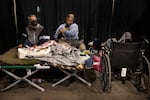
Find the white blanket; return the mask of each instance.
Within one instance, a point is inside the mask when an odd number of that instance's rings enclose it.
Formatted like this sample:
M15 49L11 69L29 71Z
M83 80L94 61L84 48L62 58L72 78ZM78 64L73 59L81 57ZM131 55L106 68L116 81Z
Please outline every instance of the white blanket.
M35 47L22 48L18 48L18 58L21 59L25 59L27 57L33 57L31 56L36 57L38 57L47 55L50 51L50 46L58 44L57 43L57 42L53 40L46 42L43 44L39 46Z

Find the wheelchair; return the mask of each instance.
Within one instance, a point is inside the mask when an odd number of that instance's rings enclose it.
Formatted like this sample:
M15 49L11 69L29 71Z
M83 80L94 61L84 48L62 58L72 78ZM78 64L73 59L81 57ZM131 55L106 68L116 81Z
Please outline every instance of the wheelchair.
M101 59L101 73L100 71L101 85L102 91L107 92L111 92L111 87L112 78L117 79L119 79L124 83L128 80L132 82L135 87L136 87L138 91L148 92L150 87L150 63L146 56L145 57L145 52L144 45L146 44L145 42L139 43L118 43L112 42L111 45L111 49L109 49L104 46L102 46L101 50L102 54Z

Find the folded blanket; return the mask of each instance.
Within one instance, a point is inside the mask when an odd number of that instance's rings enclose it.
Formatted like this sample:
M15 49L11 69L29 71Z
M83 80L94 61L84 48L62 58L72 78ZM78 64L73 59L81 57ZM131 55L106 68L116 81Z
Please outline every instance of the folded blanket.
M46 42L43 44L39 46L35 47L22 48L18 48L18 58L21 59L25 59L27 57L33 57L31 56L35 57L39 57L44 56L50 52L50 46L58 44L57 43L57 42L53 40Z

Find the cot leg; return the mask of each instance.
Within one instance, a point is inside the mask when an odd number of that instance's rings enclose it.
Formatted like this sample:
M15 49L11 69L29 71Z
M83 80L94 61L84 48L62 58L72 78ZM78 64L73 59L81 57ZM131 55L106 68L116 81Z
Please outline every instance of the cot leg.
M74 76L84 83L88 85L89 86L91 86L91 83L87 82L87 81L76 74Z
M19 80L11 84L5 88L0 90L2 92L7 90L13 87L21 81L22 80Z
M23 77L19 77L8 71L4 69L1 69L1 70L10 76L17 80L17 81L11 84L5 88L0 90L1 92L4 91L5 91L13 87L17 84L21 82L21 81L25 81L30 84L34 87L42 91L45 91L45 89L41 87L33 82L32 82L28 79L27 78L34 74L38 71L40 70L36 70L32 72L31 73L31 74L26 75Z
M32 82L28 79L26 79L40 70L38 69L36 70L31 72L31 74L29 75L24 76L23 79L25 81L34 87L42 91L45 91L45 89L41 87L33 82Z
M69 75L59 81L53 84L52 83L52 87L54 87L66 80L70 78L72 75Z
M25 79L23 80L29 83L29 84L38 89L44 92L46 90L33 82L27 79Z
M54 87L66 80L73 76L80 80L81 81L89 86L91 86L91 83L88 82L76 74L80 71L77 71L73 73L69 73L65 71L60 69L63 73L64 72L67 76L59 81L53 84L52 83L52 87Z
M52 83L52 87L54 87L66 80L73 76L75 76L73 75L79 72L77 71L71 74L61 69L58 70L60 70L66 74L67 76L59 81L53 84Z
M17 81L11 84L3 89L0 90L1 92L4 91L5 91L13 87L21 81L21 78L15 75L8 71L4 69L1 69L1 70L10 76L17 80Z

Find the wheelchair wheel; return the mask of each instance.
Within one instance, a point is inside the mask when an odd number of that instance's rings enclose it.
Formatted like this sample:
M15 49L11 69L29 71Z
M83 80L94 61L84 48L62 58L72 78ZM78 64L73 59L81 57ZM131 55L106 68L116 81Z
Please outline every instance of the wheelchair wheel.
M140 75L137 75L135 84L136 86L139 91L143 91L148 92L150 88L150 62L148 60L146 56L143 56L142 60L140 62L140 66L141 70L142 70Z
M102 57L102 69L100 74L101 78L101 85L102 91L106 92L110 92L111 90L111 65L109 57L107 54L104 54Z
M140 65L142 69L142 74L140 76L140 81L139 81L141 86L142 87L137 89L141 91L145 90L143 91L148 92L150 88L150 63L146 56L143 56L142 61L141 60Z

